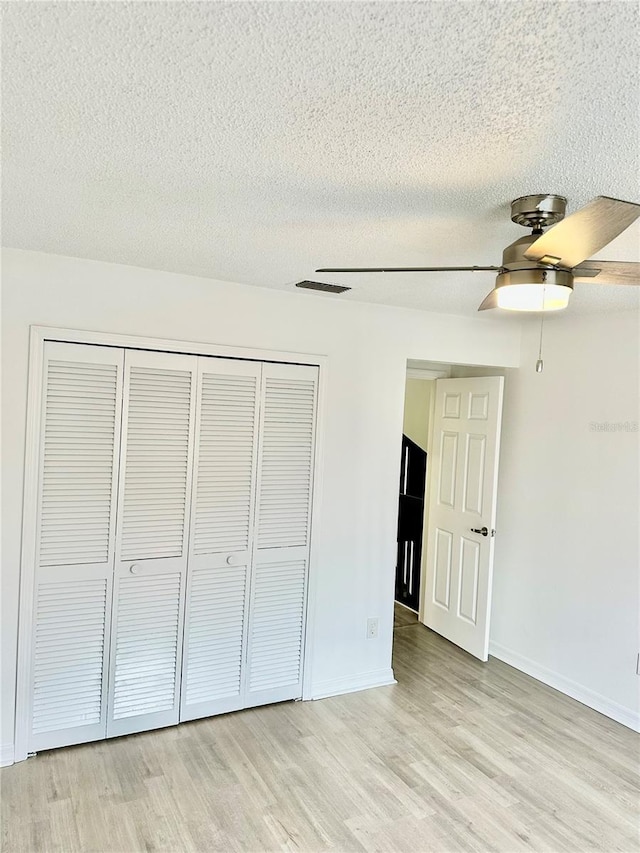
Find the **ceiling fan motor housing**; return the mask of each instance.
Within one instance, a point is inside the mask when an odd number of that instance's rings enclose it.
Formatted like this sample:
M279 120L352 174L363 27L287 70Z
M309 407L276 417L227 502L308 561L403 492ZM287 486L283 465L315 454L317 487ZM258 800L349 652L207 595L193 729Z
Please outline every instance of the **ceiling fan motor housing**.
M534 233L525 235L506 247L503 253L502 268L496 278L495 289L503 286L520 284L549 285L556 285L573 289L573 276L571 271L562 269L537 261L527 259L524 254L533 242L537 240L539 235Z
M549 273L557 273L572 283L573 277L570 271L559 269L553 265L536 260L531 260L525 257L525 253L538 238L538 234L534 233L522 236L505 248L503 252L501 273L523 271L527 273L529 282L535 279L530 275L534 271L545 271ZM557 280L557 284L565 284L565 280ZM513 279L510 283L516 283Z
M539 235L534 233L525 235L519 238L505 248L503 252L502 261L502 266L507 268L518 269L534 269L539 267L539 262L525 257L525 253L534 242L538 239Z
M495 289L507 285L527 284L532 285L554 285L573 289L573 277L570 271L551 268L534 268L524 269L507 270L498 274L496 278Z

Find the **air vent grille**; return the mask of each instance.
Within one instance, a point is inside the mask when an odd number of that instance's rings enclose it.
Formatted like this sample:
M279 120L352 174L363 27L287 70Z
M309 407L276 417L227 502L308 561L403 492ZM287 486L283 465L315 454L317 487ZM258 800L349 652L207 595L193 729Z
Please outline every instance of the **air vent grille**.
M296 287L300 288L332 293L341 293L353 289L349 287L334 285L320 282L305 280L296 283Z

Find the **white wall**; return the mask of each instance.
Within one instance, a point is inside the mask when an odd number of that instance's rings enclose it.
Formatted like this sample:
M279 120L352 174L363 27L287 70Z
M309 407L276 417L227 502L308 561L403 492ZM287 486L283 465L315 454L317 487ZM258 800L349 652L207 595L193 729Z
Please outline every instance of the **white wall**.
M433 380L427 380L411 378L407 378L406 383L404 410L403 433L425 451L428 447L429 435L429 426Z
M639 551L639 432L599 431L591 424L639 424L638 398L640 317L637 312L582 318L568 313L546 320L543 374L535 374L539 327L537 321L526 325L520 370L507 370L500 474L490 652L636 729L640 725L639 706L640 677L634 672L640 644Z
M3 394L2 691L0 744L4 760L9 757L13 737L15 668L29 324L35 324L326 355L328 360L324 439L323 489L318 546L317 594L313 625L315 653L311 664L315 695L378 683L390 677L397 498L406 362L410 359L517 366L519 357L519 326L498 320L467 319L350 302L310 294L278 292L174 274L8 249L3 264ZM366 640L366 618L380 617L379 638Z

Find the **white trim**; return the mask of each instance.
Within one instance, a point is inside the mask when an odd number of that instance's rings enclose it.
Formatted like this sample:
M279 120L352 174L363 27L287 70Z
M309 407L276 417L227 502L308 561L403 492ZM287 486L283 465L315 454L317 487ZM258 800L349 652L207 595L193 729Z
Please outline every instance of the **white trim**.
M421 550L420 583L418 618L419 622L425 626L427 561L427 542L429 527L429 509L433 475L431 462L433 443L433 426L435 415L435 392L437 385L430 393L426 452L427 456L427 473L425 482L423 524Z
M312 694L309 698L316 700L363 690L396 684L392 668L371 671L319 682L313 685Z
M314 645L313 641L315 626L318 579L318 541L320 536L324 469L324 458L323 454L326 411L326 393L329 367L327 362L319 371L316 393L315 449L311 502L312 510L311 515L309 545L310 549L309 558L304 645L304 664L302 686L302 700L313 699L313 659Z
M27 412L25 452L23 514L22 524L17 666L16 688L15 747L14 761L18 762L27 759L28 720L31 648L36 552L37 498L38 491L40 434L42 406L42 381L44 350L44 340L35 327L31 326L28 367Z
M451 369L445 370L424 369L412 368L408 367L406 371L406 379L415 379L419 380L432 381L439 378L449 378L451 373Z
M75 343L92 344L134 349L146 349L195 355L205 355L250 360L303 364L322 366L326 363L327 356L319 354L299 353L216 344L139 336L31 325L31 336L42 343L46 340L51 340Z
M44 345L46 340L133 349L141 349L259 361L301 364L318 366L320 379L317 407L317 423L324 423L324 374L328 361L327 355L289 352L139 336L33 325L30 328L30 345L29 349L23 509L20 574L20 588L16 693L15 752L11 759L17 762L27 759L28 743L28 715L30 675L30 656L33 618L40 425L42 413L42 380ZM311 548L309 568L309 596L315 595L314 568L316 561L314 544L319 526L314 515L310 544ZM317 512L320 505L320 476L314 478L313 513ZM316 430L316 472L322 455L321 438L323 430ZM311 644L312 631L308 629L306 637L304 685L310 684L306 674L306 656ZM308 600L312 613L315 598ZM303 690L303 695L309 691L308 687Z
M14 744L4 744L0 746L0 767L5 767L10 766L14 764Z
M489 654L520 671L574 699L588 707L635 731L640 733L640 713L617 703L583 685L568 678L526 657L495 642L491 641L489 645Z

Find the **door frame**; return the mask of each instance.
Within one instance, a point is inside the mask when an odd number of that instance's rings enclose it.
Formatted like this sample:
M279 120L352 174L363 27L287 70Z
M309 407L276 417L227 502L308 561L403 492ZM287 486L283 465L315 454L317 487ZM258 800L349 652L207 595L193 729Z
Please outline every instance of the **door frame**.
M28 714L31 673L30 661L34 618L34 594L36 563L36 533L38 498L39 450L42 410L42 388L45 341L52 341L217 357L255 361L318 366L318 376L312 509L304 646L303 681L302 700L312 699L313 634L317 583L317 542L322 505L323 457L328 356L323 354L299 353L257 348L54 327L31 325L29 343L23 506L21 540L15 731L15 763L28 758Z

